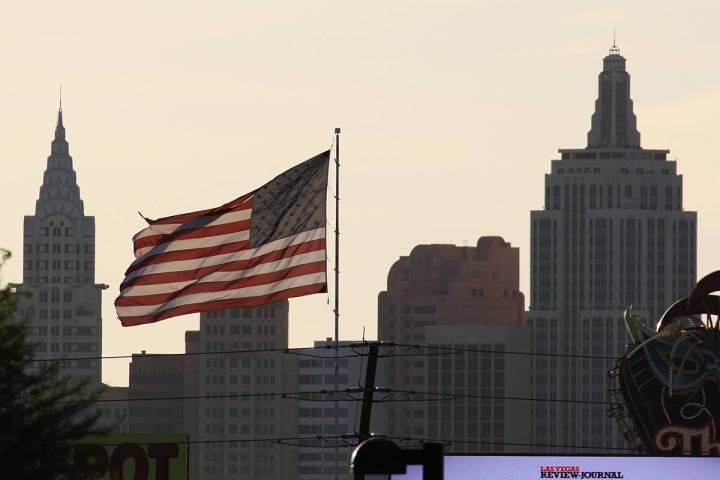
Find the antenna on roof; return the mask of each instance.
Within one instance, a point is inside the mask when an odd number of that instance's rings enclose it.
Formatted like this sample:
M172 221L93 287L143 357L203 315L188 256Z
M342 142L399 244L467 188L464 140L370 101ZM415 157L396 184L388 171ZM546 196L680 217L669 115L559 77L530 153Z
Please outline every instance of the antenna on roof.
M620 51L616 44L616 30L614 25L613 27L613 43L609 51L610 56L611 55L619 55Z

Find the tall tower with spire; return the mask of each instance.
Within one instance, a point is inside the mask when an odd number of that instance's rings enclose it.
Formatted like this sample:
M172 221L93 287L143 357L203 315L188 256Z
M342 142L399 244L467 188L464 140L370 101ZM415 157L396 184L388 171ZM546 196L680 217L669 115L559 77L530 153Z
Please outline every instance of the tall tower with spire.
M20 297L18 314L31 323L31 341L36 344L38 358L65 358L61 365L65 373L89 378L97 382L101 382L101 361L94 359L72 360L73 357L100 357L102 350L101 292L105 285L95 284L95 228L94 217L85 215L84 206L77 183L63 121L62 103L60 105L55 133L35 208L35 213L24 217L23 283L15 287L28 294Z
M607 373L613 364L610 358L622 355L627 340L622 315L624 307L631 306L651 326L673 301L689 294L696 277L696 213L683 210L682 175L678 175L676 162L667 160L668 150L642 148L630 97L630 76L626 70L626 61L614 43L603 63L603 69L599 76L598 95L585 148L559 150L561 159L552 161L550 173L545 175L544 209L531 212L531 281L530 310L527 315L536 353L589 355L597 358L533 357L533 390L536 397L588 401L584 403L534 403L533 443L593 446L611 448L624 447L624 440L607 413L607 405L590 403L607 400Z
M630 77L626 69L626 59L620 55L620 51L614 43L608 54L603 61L603 71L599 74L598 85L598 98L595 103L595 111L592 116L591 123L591 129L588 133L588 148L604 148L614 147L634 149L640 149L640 135L636 127L636 117L633 111L633 103L630 97Z

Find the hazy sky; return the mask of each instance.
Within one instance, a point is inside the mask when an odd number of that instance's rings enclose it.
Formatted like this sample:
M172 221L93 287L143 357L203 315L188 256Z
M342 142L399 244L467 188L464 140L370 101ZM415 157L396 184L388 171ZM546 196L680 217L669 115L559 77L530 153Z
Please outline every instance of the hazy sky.
M632 94L644 148L669 148L684 176L686 209L698 211L698 272L701 276L720 267L718 125L720 115L719 4L715 2L580 2L454 1L277 2L6 2L0 17L0 159L2 166L0 245L16 254L3 271L3 281L22 281L22 216L33 213L55 125L59 82L63 84L64 120L86 212L96 217L96 282L111 285L103 294L103 355L183 351L183 331L198 327L196 314L141 327L120 328L112 304L131 256L131 236L144 226L137 210L150 218L215 206L254 189L287 168L328 148L334 126L342 127L341 220L341 338L376 337L377 293L385 287L388 267L416 244L438 242L473 245L481 235L499 235L521 248L521 289L528 295L529 211L543 206L543 178L560 148L585 147L603 57L611 44L613 25L632 78ZM333 335L333 318L326 294L291 300L290 345L299 346ZM103 380L114 385L127 385L127 361L105 361Z

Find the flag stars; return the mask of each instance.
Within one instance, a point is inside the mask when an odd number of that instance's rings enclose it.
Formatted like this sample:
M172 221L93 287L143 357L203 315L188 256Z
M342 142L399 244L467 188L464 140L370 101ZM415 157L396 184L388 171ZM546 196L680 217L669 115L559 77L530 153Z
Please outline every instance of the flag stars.
M282 174L255 192L253 218L251 229L251 246L255 246L301 232L317 228L325 224L325 201L327 186L327 176L328 154L325 153Z

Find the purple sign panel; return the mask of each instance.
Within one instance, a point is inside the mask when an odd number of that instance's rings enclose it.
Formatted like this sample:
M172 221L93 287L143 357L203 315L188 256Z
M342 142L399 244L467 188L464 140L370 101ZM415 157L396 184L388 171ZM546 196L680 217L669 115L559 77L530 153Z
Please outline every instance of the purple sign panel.
M720 478L720 457L699 457L599 456L451 456L445 456L444 463L445 469L444 480L531 480L554 479L614 479L637 480L676 480ZM391 480L422 480L422 467L409 466L407 475L392 475Z

